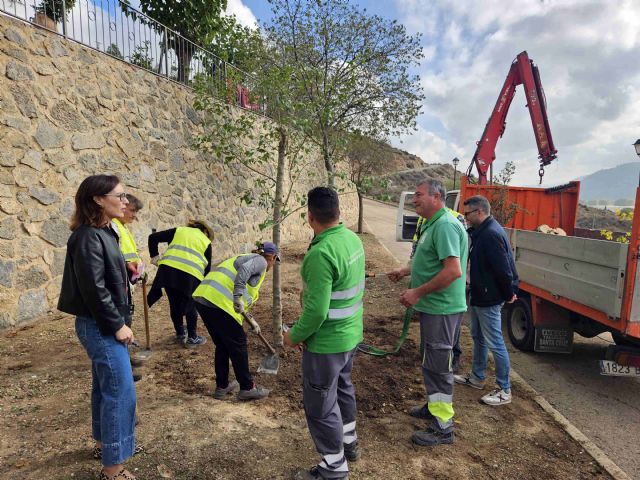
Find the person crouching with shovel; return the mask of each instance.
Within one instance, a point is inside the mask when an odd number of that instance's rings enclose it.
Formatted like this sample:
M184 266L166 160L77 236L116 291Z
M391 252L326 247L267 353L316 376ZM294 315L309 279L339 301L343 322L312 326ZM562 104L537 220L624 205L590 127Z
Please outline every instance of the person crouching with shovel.
M249 369L247 339L242 323L248 314L247 309L255 303L259 296L259 290L267 273L279 257L278 246L271 242L263 242L251 254L241 254L223 261L209 272L193 294L196 307L216 347L214 360L216 379L214 398L222 400L239 387L238 400L258 400L268 396L269 390L254 383ZM229 361L230 359L237 379L229 383ZM259 333L259 326L254 322L254 332Z

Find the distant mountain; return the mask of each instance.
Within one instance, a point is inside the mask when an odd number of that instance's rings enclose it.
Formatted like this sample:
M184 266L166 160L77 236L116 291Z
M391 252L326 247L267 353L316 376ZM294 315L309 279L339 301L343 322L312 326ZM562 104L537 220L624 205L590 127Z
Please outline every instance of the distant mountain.
M596 200L607 199L613 201L620 199L634 199L640 171L640 164L639 162L621 164L613 168L600 170L589 175L577 179L581 181L580 190L580 201Z

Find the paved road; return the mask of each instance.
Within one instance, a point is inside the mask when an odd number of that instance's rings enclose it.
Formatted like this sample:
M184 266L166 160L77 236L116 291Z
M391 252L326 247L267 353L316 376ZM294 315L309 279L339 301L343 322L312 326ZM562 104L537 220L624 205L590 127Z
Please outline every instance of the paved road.
M606 348L612 341L609 334L603 334L591 340L575 335L573 353L569 355L551 354L529 354L513 349L507 340L511 356L512 367L552 404L560 412L589 438L632 478L640 480L640 379L625 377L606 377L599 374L598 361L603 358ZM372 233L403 263L409 256L410 244L395 242L395 208L373 201L365 201L365 219ZM471 352L464 352L464 362L469 365Z

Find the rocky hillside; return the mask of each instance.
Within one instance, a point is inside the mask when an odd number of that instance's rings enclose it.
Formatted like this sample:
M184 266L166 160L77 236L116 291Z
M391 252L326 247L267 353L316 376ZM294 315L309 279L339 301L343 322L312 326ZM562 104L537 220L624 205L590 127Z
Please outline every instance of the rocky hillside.
M384 170L391 172L383 177L389 184L385 187L375 187L369 192L368 196L393 203L397 203L401 192L413 189L416 184L420 181L427 178L435 178L441 180L449 191L453 186L454 168L449 164L426 164L420 157L398 149L385 145L392 154L388 161L390 165ZM615 232L626 232L631 230L631 222L619 218L614 211L580 205L576 225L580 228L600 230L609 230ZM460 176L462 172L458 171L456 175L457 181L456 187L459 187ZM581 197L584 190L581 189Z
M631 221L625 220L621 220L614 211L580 205L576 222L576 226L581 228L610 230L614 232L627 232L631 230Z
M394 202L398 201L401 192L413 189L417 183L427 178L435 178L441 180L447 189L451 189L453 185L454 168L448 164L425 164L418 157L412 156L421 161L421 168L407 169L388 174L383 177L388 183L387 188L375 187L369 192L369 196L382 200ZM457 173L457 180L459 183L460 175L460 170Z
M389 146L387 146L392 154L388 171L395 172L410 169L419 169L425 166L425 162L420 157L402 150Z

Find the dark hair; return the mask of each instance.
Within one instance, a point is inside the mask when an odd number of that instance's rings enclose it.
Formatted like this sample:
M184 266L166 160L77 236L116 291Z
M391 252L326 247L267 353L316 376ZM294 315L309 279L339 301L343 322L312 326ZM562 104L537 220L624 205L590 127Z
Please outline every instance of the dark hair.
M204 221L200 220L190 220L186 223L188 227L198 229L207 236L210 240L214 240L215 231Z
M83 225L100 226L103 219L103 209L99 204L94 201L93 197L107 194L113 190L120 182L119 178L114 175L93 175L84 179L78 188L75 197L75 210L71 219L70 228L72 231Z
M490 215L491 211L491 207L489 202L486 197L480 195L476 195L467 199L462 203L467 206L478 209L484 212L485 214Z
M309 210L320 224L327 224L335 221L339 219L339 199L336 191L327 187L315 187L308 192L308 208Z
M140 210L144 207L143 202L135 196L133 194L127 193L126 196L129 203L133 208L136 212Z

